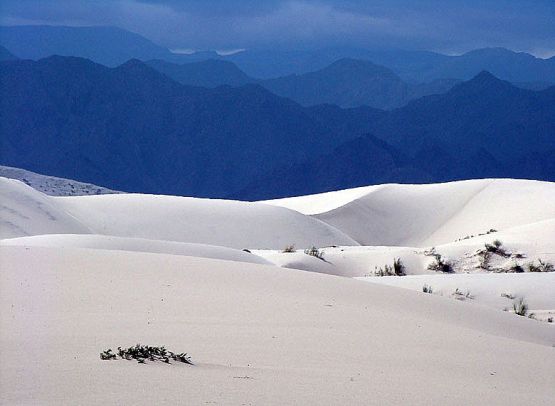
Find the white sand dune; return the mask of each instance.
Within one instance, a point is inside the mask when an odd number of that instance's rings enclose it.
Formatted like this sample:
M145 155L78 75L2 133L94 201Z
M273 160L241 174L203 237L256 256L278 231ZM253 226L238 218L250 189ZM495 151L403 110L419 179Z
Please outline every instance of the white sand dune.
M436 273L428 270L427 266L434 261L434 257L425 255L425 249L414 247L378 246L342 246L321 248L326 262L304 254L302 250L293 253L285 253L274 250L257 250L253 252L279 266L350 277L361 277L374 273L377 269L382 268L386 265L392 265L395 259L400 258L405 266L407 274L414 275ZM507 252L524 254L526 258L518 259L493 256L491 260L493 268L508 268L516 263L526 269L528 264L533 262L537 264L538 259L555 264L555 219L510 228L502 231L436 246L434 251L441 254L444 259L452 263L455 272L484 272L479 267L479 258L475 253L487 243L491 244L495 240L499 240L503 243L503 247ZM555 293L555 284L552 288Z
M289 244L301 246L338 244L357 245L355 241L336 229L318 220L289 209L258 203L137 194L123 194L70 197L53 197L45 195L18 181L0 178L0 187L2 202L0 238L10 238L44 234L93 234L216 245L240 249L247 248L279 248Z
M85 248L107 250L117 250L166 254L198 257L268 265L272 263L259 256L242 251L225 247L207 245L203 244L185 243L170 241L154 240L97 235L50 234L27 237L0 240L0 246L46 247L69 248Z
M491 273L487 274L467 274L445 275L441 274L429 275L411 275L403 277L378 277L358 278L364 281L391 286L400 287L422 292L424 285L432 288L432 294L446 297L486 306L501 310L513 311L513 303L523 299L529 308L529 313L534 313L536 318L540 320L545 320L550 317L555 318L555 273L527 273L523 274L507 273L500 274Z
M0 177L19 180L39 191L48 195L55 196L73 196L90 195L105 194L122 193L92 184L80 182L74 180L45 175L40 174L23 169L5 166L0 166Z
M83 234L90 233L89 228L69 214L48 196L34 189L19 181L0 177L0 238L8 238L53 233L64 233Z
M331 405L428 404L549 405L555 396L555 330L552 325L467 303L351 279L261 265L171 255L72 248L0 247L2 266L0 289L0 360L0 404L106 404L225 404L310 404ZM195 366L135 363L130 361L100 361L98 353L108 347L129 346L139 342L191 353Z
M483 233L491 229L502 230L513 227L555 218L555 183L508 179L485 179L426 185L403 185L393 184L367 187L300 197L274 200L265 203L286 207L315 217L346 233L361 245L375 245L424 247L448 243L469 235Z

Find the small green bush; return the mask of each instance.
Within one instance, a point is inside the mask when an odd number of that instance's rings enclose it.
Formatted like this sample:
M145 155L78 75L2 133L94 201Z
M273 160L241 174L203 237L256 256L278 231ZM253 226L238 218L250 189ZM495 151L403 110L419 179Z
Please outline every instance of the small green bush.
M405 271L405 267L400 258L396 258L398 259L394 259L393 267L395 275L399 276L403 276L406 275Z
M452 294L453 297L458 300L472 299L474 298L469 291L464 292L456 288L456 289Z
M282 252L285 253L292 253L296 252L296 250L295 245L291 244L293 245L288 245L284 248Z
M454 271L451 264L443 259L441 255L437 253L433 255L435 259L435 261L428 265L428 270L433 271L447 273L453 273Z
M310 248L305 250L304 253L311 256L315 257L321 260L324 260L324 252L320 250L314 246L313 246Z
M505 257L510 257L510 254L506 252L506 250L502 247L503 243L500 240L496 239L490 244L486 243L485 246L486 251L491 253L494 254Z
M100 353L100 358L103 360L113 360L120 359L131 360L135 359L140 363L145 363L145 361L161 361L169 364L171 360L188 364L193 365L193 364L189 356L185 353L176 353L167 350L164 346L158 347L149 346L137 344L134 347L130 347L126 349L119 348L117 354L112 353L111 348Z
M374 273L375 276L404 276L406 275L405 271L405 267L400 258L396 258L398 259L394 259L393 265L386 264L383 268L381 267L378 269L376 266Z
M526 302L525 302L523 298L520 298L520 299L514 302L513 303L513 309L514 313L520 316L526 316L528 313L528 306Z
M533 262L528 265L529 272L554 272L554 265L548 262L544 262L540 259L538 259L538 265L535 265Z

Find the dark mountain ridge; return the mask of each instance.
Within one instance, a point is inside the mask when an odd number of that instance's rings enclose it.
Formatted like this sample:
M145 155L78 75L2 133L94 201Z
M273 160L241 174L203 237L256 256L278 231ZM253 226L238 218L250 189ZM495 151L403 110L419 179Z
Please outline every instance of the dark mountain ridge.
M212 89L182 85L135 59L115 68L109 68L81 58L55 56L37 61L24 60L0 62L0 164L102 185L117 190L211 197L266 198L308 193L372 183L398 181L423 182L494 176L529 177L546 180L555 180L550 154L555 148L555 87L537 92L517 88L485 72L441 95L426 96L390 112L363 107L344 109L329 104L305 108L288 99L280 98L255 83L239 87L222 86Z
M304 109L292 101L278 97L257 85L247 85L239 88L223 87L211 89L181 85L137 60L131 60L116 68L108 68L80 58L55 56L37 61L10 61L0 63L0 91L4 96L0 101L1 163L7 165L90 182L121 190L213 197L226 195L245 186L253 173L272 170L283 162L303 161L313 154L323 153L349 138L350 134L333 133L308 115Z

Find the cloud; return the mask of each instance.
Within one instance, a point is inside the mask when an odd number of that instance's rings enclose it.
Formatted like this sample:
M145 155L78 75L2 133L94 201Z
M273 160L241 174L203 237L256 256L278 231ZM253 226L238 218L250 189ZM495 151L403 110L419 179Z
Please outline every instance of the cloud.
M1 21L5 24L21 24L38 23L76 25L115 25L141 34L164 46L176 49L228 49L262 47L268 48L279 47L297 48L342 45L365 47L393 47L413 49L428 49L454 53L485 46L503 46L517 50L534 51L545 54L551 52L555 38L555 2L551 0L523 1L519 0L326 0L162 0L3 0L0 11Z

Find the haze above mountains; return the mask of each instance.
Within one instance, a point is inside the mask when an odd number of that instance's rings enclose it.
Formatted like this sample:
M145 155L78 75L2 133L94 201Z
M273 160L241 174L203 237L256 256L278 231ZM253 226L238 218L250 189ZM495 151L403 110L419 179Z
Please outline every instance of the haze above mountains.
M543 59L502 49L484 49L453 57L430 52L338 49L315 51L247 51L225 56L214 53L174 54L138 35L112 27L80 27L17 26L0 28L1 62L0 68L1 114L1 164L102 185L117 190L198 196L260 199L311 193L383 182L432 182L481 177L510 177L555 180L555 87L555 58Z

